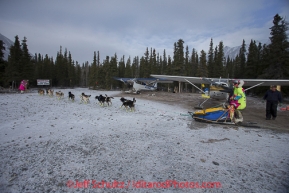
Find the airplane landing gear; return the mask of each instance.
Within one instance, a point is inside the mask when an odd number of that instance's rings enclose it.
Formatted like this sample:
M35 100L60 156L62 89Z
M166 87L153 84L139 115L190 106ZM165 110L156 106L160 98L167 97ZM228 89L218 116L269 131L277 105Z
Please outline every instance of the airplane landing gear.
M201 104L200 102L199 106L193 108L198 109L203 109L204 108L203 105L206 101L208 101L209 98L205 99Z

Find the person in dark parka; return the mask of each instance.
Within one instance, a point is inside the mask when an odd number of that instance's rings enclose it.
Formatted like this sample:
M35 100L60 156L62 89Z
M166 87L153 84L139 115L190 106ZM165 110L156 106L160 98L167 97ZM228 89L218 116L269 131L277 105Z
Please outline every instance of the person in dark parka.
M271 89L267 91L264 96L263 99L267 101L266 104L266 120L270 120L272 115L272 119L275 120L277 116L277 110L278 102L282 103L282 97L281 92L280 92L276 89L277 87L278 86L274 85L269 88Z

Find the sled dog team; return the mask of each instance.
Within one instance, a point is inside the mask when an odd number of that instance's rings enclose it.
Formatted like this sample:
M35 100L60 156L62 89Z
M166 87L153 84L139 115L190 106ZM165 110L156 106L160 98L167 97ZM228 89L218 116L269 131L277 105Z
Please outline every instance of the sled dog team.
M133 100L129 100L122 97L121 96L120 102L121 100L122 104L120 108L125 107L126 110L130 109L130 111L135 111L135 105L136 101L134 97ZM106 104L107 106L112 105L112 99L115 99L112 97L110 97L105 94L105 96L101 95L95 97L96 101L97 99L100 106L104 106ZM86 104L91 101L89 100L91 96L92 95L87 95L84 93L83 92L80 96L81 102L82 102ZM64 98L64 93L60 91L59 92L55 92L56 97L60 100L60 99ZM46 95L53 97L54 93L54 90L50 89L46 89ZM75 95L70 92L68 92L68 96L69 100L74 101L75 99ZM45 90L43 89L39 89L38 92L39 95L43 95L45 94Z

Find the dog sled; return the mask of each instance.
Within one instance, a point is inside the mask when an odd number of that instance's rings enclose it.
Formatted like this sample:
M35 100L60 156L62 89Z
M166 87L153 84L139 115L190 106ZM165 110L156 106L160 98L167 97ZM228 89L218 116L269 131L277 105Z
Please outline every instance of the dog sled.
M218 124L232 125L239 126L251 127L260 128L254 123L250 122L244 123L242 113L238 110L232 110L230 105L226 105L225 103L221 104L221 105L205 109L194 111L196 112L188 112L192 117L195 121Z

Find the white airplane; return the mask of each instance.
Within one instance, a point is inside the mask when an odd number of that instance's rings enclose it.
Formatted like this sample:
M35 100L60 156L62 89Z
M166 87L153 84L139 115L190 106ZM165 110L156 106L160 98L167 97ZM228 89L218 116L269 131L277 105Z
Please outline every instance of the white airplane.
M223 78L217 78L195 77L180 76L162 75L156 75L152 74L151 76L155 78L162 79L164 79L174 81L178 81L180 85L181 82L186 82L192 85L196 88L202 93L203 93L201 97L206 98L198 107L203 108L203 104L209 99L226 100L228 99L230 93L232 93L233 89L232 82L237 79ZM277 79L279 80L265 79L241 79L245 82L244 86L251 86L248 88L244 90L246 91L257 86L268 86L272 85L289 86L289 80L283 80ZM201 84L201 88L195 85L196 84ZM207 87L204 85L208 85Z
M163 83L171 83L174 81L167 81L162 79L150 78L122 78L114 77L115 80L117 80L121 81L126 84L132 85L132 89L128 91L125 91L125 93L129 93L140 94L142 90L151 91L153 91L157 89L157 84L158 82Z

